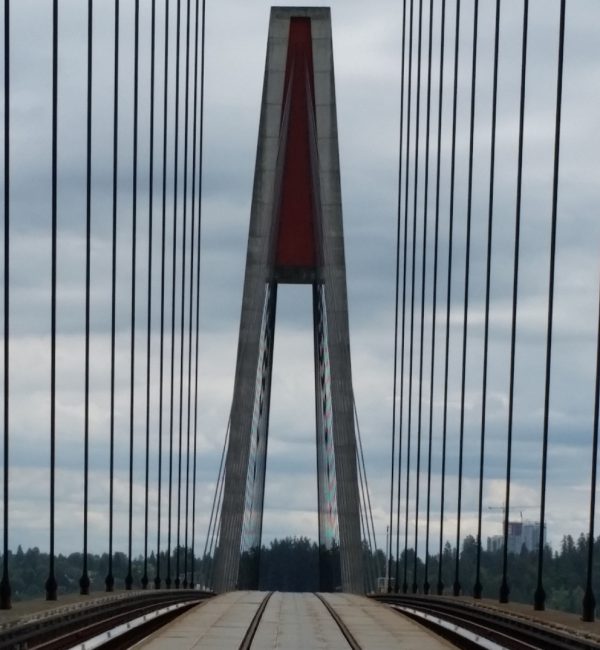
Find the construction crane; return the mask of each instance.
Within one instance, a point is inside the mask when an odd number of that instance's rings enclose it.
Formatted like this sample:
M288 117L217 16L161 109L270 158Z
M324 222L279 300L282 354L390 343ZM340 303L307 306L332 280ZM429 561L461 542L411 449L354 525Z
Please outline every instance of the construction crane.
M535 506L527 505L514 505L509 507L509 511L515 510L520 511L521 523L523 520L523 510L535 508ZM506 510L505 503L500 506L488 506L488 510L493 511L501 511L504 517Z

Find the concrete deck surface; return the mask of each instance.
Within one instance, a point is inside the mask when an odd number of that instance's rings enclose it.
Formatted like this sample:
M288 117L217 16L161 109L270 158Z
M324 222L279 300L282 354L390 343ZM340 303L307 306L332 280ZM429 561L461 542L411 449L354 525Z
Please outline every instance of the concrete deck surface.
M486 609L513 616L518 618L552 627L558 631L576 635L600 644L600 619L590 623L582 621L581 615L550 609L539 611L534 610L533 605L515 602L500 604L497 600L487 599L475 600L471 597L461 595L460 600L469 605Z
M238 647L255 613L266 594L262 592L230 592L199 605L158 631L136 646L145 650L190 650L194 649L233 650ZM349 646L330 614L314 594L276 592L272 596L265 610L252 644L253 650L346 650ZM391 611L383 605L363 597L344 594L325 594L326 598L333 606L364 650L389 650L396 647L405 650L446 650L452 646L429 631L408 619Z
M231 650L238 648L254 615L265 596L265 592L240 591L223 594L195 607L157 631L135 647L154 650L189 650L196 648L215 650Z
M56 615L63 615L75 611L99 605L108 604L117 600L134 599L138 597L142 598L156 592L152 590L136 590L126 591L122 590L109 593L101 592L85 596L74 594L61 595L58 601L48 601L44 599L36 599L14 602L11 610L0 610L0 630L16 625L36 621Z
M274 592L265 610L251 648L271 648L281 650L311 649L318 650L348 650L348 644L334 620L324 606L314 594L308 593L288 593Z
M410 619L391 610L386 606L365 597L349 594L335 594L323 594L323 596L339 615L363 650L388 650L392 649L411 650L440 650L456 647Z

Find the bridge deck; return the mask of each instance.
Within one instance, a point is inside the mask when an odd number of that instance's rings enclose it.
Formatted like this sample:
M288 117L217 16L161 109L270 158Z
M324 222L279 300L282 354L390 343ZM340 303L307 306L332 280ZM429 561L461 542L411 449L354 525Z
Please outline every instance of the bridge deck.
M215 598L195 608L155 633L139 646L147 650L160 650L164 649L183 650L200 647L231 649L239 646L254 616L266 594L262 592L231 592ZM251 646L255 649L304 650L308 649L346 650L349 646L336 623L324 606L314 594L283 593L277 592L270 598ZM363 650L385 650L397 646L401 639L403 650L441 650L453 647L422 627L367 598L345 594L326 594L325 598L333 607Z
M93 606L112 603L119 600L143 598L158 592L154 590L141 590L121 591L108 593L100 592L85 596L73 593L60 596L59 600L49 601L41 598L14 602L10 610L0 610L0 629L46 618L52 616L66 614ZM160 593L169 593L169 590L161 590Z
M504 604L500 604L496 599L482 599L478 601L468 596L463 596L458 598L467 604L477 607L482 607L523 619L529 622L535 622L574 634L581 635L600 643L600 621L586 622L582 620L581 615L552 609L547 609L543 611L536 611L531 604L513 602Z

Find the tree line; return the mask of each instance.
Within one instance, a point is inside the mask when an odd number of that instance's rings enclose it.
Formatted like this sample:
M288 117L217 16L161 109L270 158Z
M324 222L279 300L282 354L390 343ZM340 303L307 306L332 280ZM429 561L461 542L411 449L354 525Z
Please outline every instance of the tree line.
M545 607L580 614L586 584L588 549L588 537L582 533L576 540L570 535L564 536L558 550L553 550L549 544L544 547L543 582L547 597ZM511 601L532 604L537 582L538 553L523 546L520 553L508 553L508 579ZM498 599L502 577L503 550L489 551L481 550L480 580L483 587L482 598ZM466 536L460 553L459 580L462 595L472 595L476 577L477 540L472 536ZM446 543L442 556L442 581L445 587L445 593L451 594L455 578L456 548ZM399 562L399 591L404 591L404 561L406 556L406 582L410 592L413 581L414 552L409 548L407 555L401 554ZM594 540L592 576L593 591L600 601L600 536ZM434 594L437 586L439 559L437 555L429 557L429 579ZM424 580L424 562L417 558L417 583L421 592ZM393 561L391 576L395 575L396 565Z
M260 589L286 591L318 591L320 585L319 574L323 569L323 554L316 543L305 537L288 537L262 546L256 558L258 569L257 585ZM575 540L570 534L564 537L557 551L546 545L544 553L544 586L547 593L547 608L580 613L586 578L588 546L587 537L582 534ZM14 601L44 597L44 584L48 573L49 555L36 547L25 550L20 546L9 558L10 577ZM509 569L510 601L532 603L537 579L537 552L522 548L521 553L509 553ZM81 552L67 555L60 554L55 557L55 570L60 594L78 593L83 558ZM484 598L497 599L502 575L502 551L481 551L481 578ZM477 545L475 538L468 535L464 540L460 554L460 568L459 581L464 595L471 595L475 579ZM92 592L104 592L104 581L108 570L108 555L88 554L88 568ZM386 561L381 549L374 554L364 547L367 588L372 589L385 574ZM409 549L406 554L402 553L398 561L399 591L403 591L405 581L408 591L412 591L414 560L414 551ZM456 550L447 542L442 555L442 579L447 593L451 593L454 580ZM180 582L191 583L192 551L187 550L187 577L184 572L186 548L173 549L171 560L172 587L176 576L177 558L179 554ZM213 563L210 556L194 559L194 587L206 588L210 581ZM116 589L123 589L129 563L127 555L117 551L113 556L113 571ZM335 547L328 552L328 585L331 590L338 589L341 581L334 557L339 550ZM593 586L596 597L600 597L600 536L594 542ZM144 571L144 557L131 558L134 586L140 587ZM437 584L439 556L429 556L428 578L434 592ZM425 579L423 558L417 558L417 585L420 593ZM148 575L152 588L157 557L153 552L147 559ZM167 556L162 552L160 559L162 587L166 576ZM397 563L393 560L391 576L395 576ZM241 563L242 574L246 565Z

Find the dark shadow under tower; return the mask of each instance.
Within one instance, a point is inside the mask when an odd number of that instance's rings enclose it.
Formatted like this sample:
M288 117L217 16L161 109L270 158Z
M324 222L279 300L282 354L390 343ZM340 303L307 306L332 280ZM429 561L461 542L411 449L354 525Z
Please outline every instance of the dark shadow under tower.
M229 444L226 460L225 480L213 584L218 593L236 588L257 589L262 525L277 288L279 283L301 283L313 286L317 466L321 589L360 593L364 591L356 455L341 198L330 10L326 8L274 8L271 12L252 203Z

